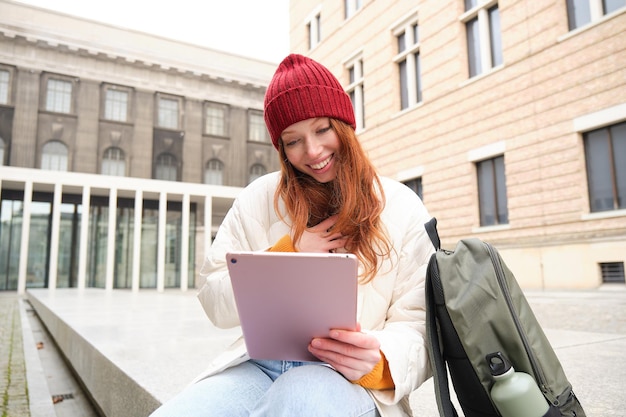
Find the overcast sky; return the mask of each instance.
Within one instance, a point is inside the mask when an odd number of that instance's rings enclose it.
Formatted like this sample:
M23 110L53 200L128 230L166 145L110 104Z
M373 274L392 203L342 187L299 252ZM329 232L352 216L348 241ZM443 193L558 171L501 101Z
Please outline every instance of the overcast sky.
M289 53L289 0L171 0L165 1L151 0L16 0L25 3L115 25L155 34L224 51L278 63Z

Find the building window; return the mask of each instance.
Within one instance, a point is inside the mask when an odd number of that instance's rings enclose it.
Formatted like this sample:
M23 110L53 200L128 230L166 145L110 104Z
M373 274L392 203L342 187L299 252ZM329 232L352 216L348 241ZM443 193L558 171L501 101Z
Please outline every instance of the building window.
M348 71L349 77L349 84L346 90L351 99L355 114L356 124L357 131L358 130L364 129L365 125L364 106L364 73L363 60L360 54L358 56L347 61L345 65Z
M219 185L223 185L223 180L224 164L220 160L216 159L212 159L207 162L205 170L204 181L205 184Z
M503 58L499 10L497 1L489 0L465 0L465 13L461 16L460 20L465 23L467 40L469 73L470 78L486 72L495 67L503 64Z
M0 166L3 166L4 164L5 145L5 144L4 140L0 137Z
M181 102L180 98L158 96L157 104L158 102L157 113L158 127L173 129L179 129L180 112Z
M600 263L600 267L602 279L602 283L617 283L621 284L626 283L624 266L624 262L610 262L606 263Z
M261 142L269 142L267 131L264 120L263 113L259 111L252 110L248 112L248 128L249 134L248 136L250 141Z
M481 161L476 163L478 184L480 219L480 226L486 226L508 224L508 206L506 190L506 183L504 163L504 156L499 156L494 158Z
M227 110L227 106L219 104L213 103L207 103L205 107L205 134L217 136L227 136L226 121Z
M60 113L71 113L72 108L71 104L72 98L72 83L69 81L51 78L47 80L46 101L46 105L45 110Z
M119 148L115 147L112 147L105 150L103 157L101 170L101 174L106 175L121 176L125 176L126 172L125 163L125 156L123 151Z
M626 0L566 0L569 30L574 30L595 21L599 20L603 16L611 13L626 6Z
M68 149L66 145L59 141L50 141L43 146L42 150L41 169L57 171L68 171Z
M347 19L354 15L354 14L362 8L362 0L344 0L344 6L345 14L344 12L345 19Z
M306 24L308 40L309 44L309 49L312 49L321 42L321 11L316 11L306 20Z
M129 121L128 120L129 100L130 96L128 89L119 88L111 86L107 86L105 89L104 118L107 120L123 122Z
M626 209L626 122L587 132L583 135L586 163L590 208L590 212L597 212L621 209Z
M173 181L177 181L177 161L175 156L167 153L159 155L156 161L155 178L159 180Z
M412 14L411 17L404 21L402 25L397 26L393 32L397 42L397 48L398 54L394 57L394 61L398 67L400 84L400 93L401 109L403 110L422 102L421 69L419 33L419 28L416 14Z
M420 177L408 180L403 181L404 184L408 187L414 192L423 200L423 195L422 178Z
M5 105L9 104L9 99L10 73L8 70L0 69L0 103Z
M254 164L250 167L248 183L252 182L258 178L266 174L267 172L266 168L261 164Z

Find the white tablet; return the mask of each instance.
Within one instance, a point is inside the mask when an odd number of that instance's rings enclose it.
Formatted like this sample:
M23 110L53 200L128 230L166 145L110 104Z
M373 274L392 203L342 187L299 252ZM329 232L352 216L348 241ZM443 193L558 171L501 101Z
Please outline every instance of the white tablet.
M234 252L227 254L226 258L246 347L251 358L260 359L306 361L319 361L306 349L313 337L327 337L330 329L356 329L358 273L358 260L353 254L262 252Z

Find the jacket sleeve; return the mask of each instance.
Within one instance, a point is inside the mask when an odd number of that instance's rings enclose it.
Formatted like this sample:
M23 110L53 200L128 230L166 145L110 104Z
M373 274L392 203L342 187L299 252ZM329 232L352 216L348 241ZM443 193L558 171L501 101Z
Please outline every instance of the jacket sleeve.
M221 224L215 239L207 253L199 275L205 280L197 296L205 312L213 324L220 328L231 328L240 325L225 257L229 251L249 251L266 250L273 242L269 243L271 218L269 212L273 213L273 176L257 180L241 192L234 202Z
M394 281L390 301L382 328L372 331L381 344L381 351L385 354L395 386L395 390L376 390L371 393L383 404L395 404L419 387L431 374L426 345L425 276L428 262L434 250L423 224L431 218L419 198L411 190L408 195L402 188L388 195L388 202L391 206L387 219L395 219L386 223L392 239L397 256L392 267L396 274L389 274ZM405 216L398 216L401 211ZM376 278L372 284L376 286Z

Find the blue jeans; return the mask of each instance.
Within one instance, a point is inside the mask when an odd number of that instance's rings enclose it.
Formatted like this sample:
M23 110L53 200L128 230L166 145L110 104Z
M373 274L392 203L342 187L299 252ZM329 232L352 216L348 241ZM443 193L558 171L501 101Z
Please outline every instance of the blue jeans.
M358 385L351 383L335 370L319 364L285 361L258 361L250 360L192 385L164 404L153 413L150 417L198 417L203 416L222 417L304 417L308 416L379 417L374 402L365 389Z

